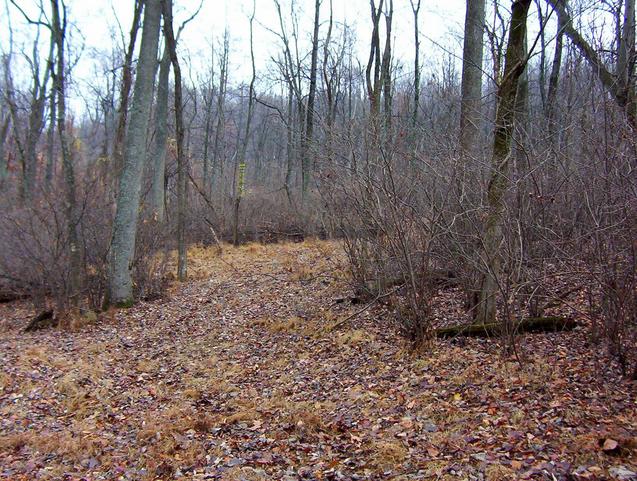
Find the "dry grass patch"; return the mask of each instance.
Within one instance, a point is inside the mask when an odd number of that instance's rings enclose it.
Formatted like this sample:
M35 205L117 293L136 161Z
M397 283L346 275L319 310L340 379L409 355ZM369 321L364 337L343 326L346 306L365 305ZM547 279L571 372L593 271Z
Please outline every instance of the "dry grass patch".
M338 333L335 339L338 344L342 346L354 346L362 344L371 343L375 341L375 336L367 331L360 329L354 329Z
M275 415L278 420L293 426L299 431L307 433L330 432L331 428L328 420L337 405L330 401L320 402L297 401L281 394L277 394L260 404L260 409L266 411Z
M275 319L263 318L253 321L253 325L265 328L274 333L296 334L297 335L313 337L321 337L326 331L326 326L314 320L307 319L303 319L297 316L292 316L285 319Z
M8 375L6 373L0 372L0 391L4 391L12 385L12 378Z
M265 252L267 248L263 244L256 242L249 242L244 244L239 247L239 251L250 254L261 254Z
M505 481L512 480L516 479L516 473L511 469L505 466L498 464L492 464L486 467L485 473L486 481Z
M78 462L88 457L100 455L107 445L107 441L98 437L94 434L89 432L81 432L73 433L65 432L55 433L31 431L24 433L16 433L4 436L0 440L0 451L17 451L26 446L33 450L43 454L55 455L62 456L74 462Z
M256 469L248 466L242 467L235 467L230 469L225 473L226 479L234 481L234 480L249 481L268 481L272 479L271 477L266 474L264 470L260 469Z
M370 447L372 454L372 462L375 467L384 470L393 469L405 462L409 455L409 450L405 445L405 444L397 440L380 439L373 441Z

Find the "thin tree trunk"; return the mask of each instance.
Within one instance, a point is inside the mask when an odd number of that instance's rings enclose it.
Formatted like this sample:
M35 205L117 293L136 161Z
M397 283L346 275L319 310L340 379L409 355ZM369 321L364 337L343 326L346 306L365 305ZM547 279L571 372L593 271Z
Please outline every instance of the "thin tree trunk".
M50 114L49 125L47 133L47 160L45 176L45 186L47 190L50 189L55 169L55 135L54 137L56 121L55 123L56 99L55 88L52 87L49 98L49 104Z
M228 67L229 45L229 34L227 30L224 33L223 47L222 56L220 60L220 70L219 91L217 99L217 121L215 127L215 132L212 157L212 168L211 189L214 185L217 171L219 172L218 178L223 182L223 175L224 171L223 158L220 158L220 146L225 127L225 97L227 89L227 81L228 77L227 73Z
M293 115L293 89L291 83L288 83L287 115L286 133L287 135L286 142L286 164L285 187L287 198L291 205L293 204L291 190L295 150L294 149Z
M149 114L153 96L155 71L159 39L161 11L161 0L145 0L144 17L141 44L128 131L125 142L122 173L120 177L111 247L110 272L109 285L111 303L122 306L132 305L133 300L132 271L135 249L141 186L141 176L145 158Z
M412 115L412 129L415 131L417 124L420 101L420 66L419 62L420 50L419 25L419 13L421 5L421 0L417 0L414 4L414 0L410 0L414 18L414 44L415 48L414 67L414 103Z
M253 26L256 10L256 0L253 0L253 8L251 16L249 20L250 42L250 50L252 71L252 75L248 93L248 108L244 136L240 149L239 157L237 162L238 166L238 178L234 179L236 183L233 213L233 244L235 247L239 245L239 221L240 205L244 190L245 174L245 163L247 147L249 141L253 114L254 98L254 86L256 79L256 72L253 41Z
M383 90L384 110L384 116L386 133L387 139L391 138L392 110L392 86L391 69L392 53L391 40L392 30L393 8L393 0L388 0L388 8L385 13L386 33L385 44L382 58L381 73L381 82Z
M381 62L380 45L379 22L383 4L383 0L380 0L378 8L375 5L374 0L370 0L371 15L372 21L372 33L370 45L370 53L365 73L367 90L370 106L370 117L373 125L376 123L380 107L381 75L380 74Z
M114 180L119 181L124 162L124 145L126 134L126 130L128 119L128 108L131 86L132 88L132 64L136 41L139 28L142 10L145 0L135 0L133 21L129 37L129 42L122 69L122 80L120 92L120 98L118 110L118 122L115 133L113 151Z
M7 186L5 185L8 175L8 164L5 149L5 142L8 134L10 123L10 116L6 115L2 120L0 124L0 190L2 190Z
M211 42L211 57L210 61L211 69L211 75L210 84L208 88L208 98L204 97L205 116L205 120L203 154L203 190L208 196L211 186L211 177L209 153L209 148L212 125L212 110L214 94L214 44Z
M559 141L559 133L557 130L557 105L559 80L561 68L563 47L564 27L564 20L562 16L558 14L558 29L555 42L554 55L548 84L547 103L547 121L552 148L555 153L558 151Z

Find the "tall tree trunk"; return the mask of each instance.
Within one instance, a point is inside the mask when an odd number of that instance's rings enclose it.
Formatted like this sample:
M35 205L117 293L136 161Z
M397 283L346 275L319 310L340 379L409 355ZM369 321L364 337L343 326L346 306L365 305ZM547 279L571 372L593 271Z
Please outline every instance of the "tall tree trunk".
M47 190L50 189L55 169L55 135L54 137L56 121L55 123L56 100L55 87L52 87L49 98L49 116L50 116L47 134L47 160L45 176L45 186Z
M633 119L634 124L637 120L637 106L635 100L634 73L636 56L635 51L635 0L624 0L624 19L622 29L621 43L619 47L617 68L618 84L620 95L620 103L624 104L628 116Z
M119 105L118 110L118 121L115 133L113 149L113 162L114 172L113 179L117 182L119 181L124 163L124 143L126 135L126 129L128 121L128 110L130 91L132 87L132 64L135 48L137 36L140 24L141 15L145 0L135 0L134 15L129 37L129 41L122 69L122 76Z
M505 207L505 195L509 185L509 169L511 161L511 143L514 129L516 96L520 78L523 74L527 63L527 57L525 53L526 21L531 0L515 0L513 4L510 31L505 57L505 66L503 78L499 88L495 127L490 181L487 192L487 204L488 210L485 222L483 245L484 263L486 268L476 317L478 322L483 323L495 322L496 314L496 297L501 279L501 253L503 240L502 223Z
M177 220L178 262L177 272L179 281L185 281L187 274L187 252L185 238L185 228L187 196L187 185L188 169L187 160L184 150L184 134L182 80L180 67L176 51L176 41L173 29L172 6L172 0L162 0L162 4L164 20L164 35L166 42L166 48L169 54L172 65L175 84L175 90L174 94L177 150L177 187L178 191Z
M420 102L420 66L419 62L420 50L419 25L419 13L421 5L421 0L410 0L411 5L414 18L414 44L415 48L414 67L414 103L412 115L412 129L416 129Z
M534 0L537 12L538 20L538 26L540 30L539 34L540 36L540 54L538 78L540 97L543 111L546 111L546 30L546 18L542 10L541 0Z
M380 109L381 77L380 73L381 69L380 38L379 28L380 16L382 12L383 0L380 0L378 8L375 5L375 0L370 0L371 15L372 21L372 32L369 57L365 72L367 92L370 104L370 118L373 124L377 122Z
M234 174L238 176L235 180L235 190L233 212L233 244L235 247L239 245L239 221L240 205L244 190L246 153L251 131L251 124L253 115L254 99L254 86L256 79L256 72L253 41L253 25L256 12L256 0L253 0L253 8L251 16L249 20L250 44L250 49L252 72L251 80L248 93L248 109L244 134L237 161L238 171Z
M214 43L211 42L211 55L210 64L211 76L207 94L204 98L205 118L203 149L203 157L202 161L203 165L203 190L208 196L211 186L211 177L209 153L211 131L213 118L212 111L214 96Z
M460 144L463 156L476 158L481 150L480 141L480 133L482 122L482 74L483 52L483 37L485 18L485 0L467 0L464 34L463 59L461 93L460 138Z
M65 183L65 193L69 256L70 260L69 287L68 297L73 303L77 303L81 284L82 247L79 240L78 227L79 222L77 209L75 177L72 155L68 134L66 130L66 102L65 39L67 23L66 8L63 2L63 14L61 18L58 0L51 0L52 12L52 34L54 38L57 51L56 71L54 78L57 102L57 129L60 142L62 158L62 165Z
M326 158L328 165L332 166L334 155L333 147L334 135L333 128L336 104L335 93L336 89L335 82L338 82L336 71L336 67L330 69L328 65L330 54L330 45L332 41L333 21L333 0L329 0L329 14L328 27L324 43L323 56L323 80L327 103L326 128Z
M302 144L301 150L302 158L302 190L303 200L307 195L311 179L311 173L313 168L309 150L313 140L313 135L315 111L315 103L317 79L318 44L320 8L321 0L315 0L314 24L312 41L310 81L306 115L307 115L306 130L301 140Z
M551 146L554 152L557 153L559 144L559 133L557 127L557 98L562 60L564 29L564 20L563 16L558 14L558 28L555 42L554 53L548 85L547 102L547 121L551 142Z
M291 206L293 204L291 188L292 186L292 181L295 151L294 146L293 118L294 114L293 105L294 105L293 98L293 91L292 84L288 83L287 111L286 134L286 164L285 187L287 197Z
M388 0L388 7L385 13L386 32L385 43L382 59L381 72L381 81L383 89L384 113L385 125L387 138L391 138L392 110L392 85L391 70L392 54L391 39L392 31L393 9L393 0Z
M148 123L154 88L155 67L158 49L161 12L161 0L145 0L144 17L140 50L136 79L134 88L128 133L125 140L123 169L120 176L111 246L110 273L109 281L110 301L115 304L125 306L133 303L133 295L132 270L134 257L141 185L141 175L145 159Z
M217 100L217 119L215 129L212 158L212 175L210 188L214 187L215 179L217 177L223 182L224 167L223 158L220 154L220 150L225 128L225 99L227 88L228 73L229 41L229 33L226 29L224 35L222 53L220 60L220 69L219 90Z
M165 45L160 64L155 115L155 142L153 156L151 198L151 205L155 219L159 222L163 222L165 214L165 165L168 133L167 126L168 109L169 81L171 62L170 53Z
M6 182L8 175L8 164L5 149L5 142L8 134L10 123L10 115L5 115L0 122L0 191L6 187Z

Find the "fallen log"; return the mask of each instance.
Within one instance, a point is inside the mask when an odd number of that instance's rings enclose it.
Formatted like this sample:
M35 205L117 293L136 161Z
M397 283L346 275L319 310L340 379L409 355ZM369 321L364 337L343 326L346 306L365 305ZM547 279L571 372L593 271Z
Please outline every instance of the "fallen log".
M553 316L551 317L537 317L525 318L515 322L515 333L534 332L554 332L572 330L578 325L574 320L560 317ZM435 337L440 338L447 338L459 336L478 337L493 337L501 335L504 326L500 323L488 323L486 324L469 324L440 328L435 330Z
M40 313L31 319L24 332L32 332L34 331L57 326L58 320L54 316L53 310L45 310Z

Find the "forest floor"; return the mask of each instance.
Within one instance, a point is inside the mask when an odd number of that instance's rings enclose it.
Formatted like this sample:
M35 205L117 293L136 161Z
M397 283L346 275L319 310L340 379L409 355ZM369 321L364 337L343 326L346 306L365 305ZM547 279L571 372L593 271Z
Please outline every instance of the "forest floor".
M498 340L472 339L438 341L417 353L400 337L385 307L370 308L334 331L331 326L362 308L345 300L349 294L344 257L337 243L310 241L297 244L248 245L216 255L213 249L192 249L189 282L173 285L165 298L101 315L97 321L73 330L53 329L27 334L21 332L32 312L26 303L0 305L0 478L13 480L190 479L249 480L393 480L637 479L637 387L623 379L596 347L588 345L585 329L562 333L526 335L520 342L522 364L503 354Z

